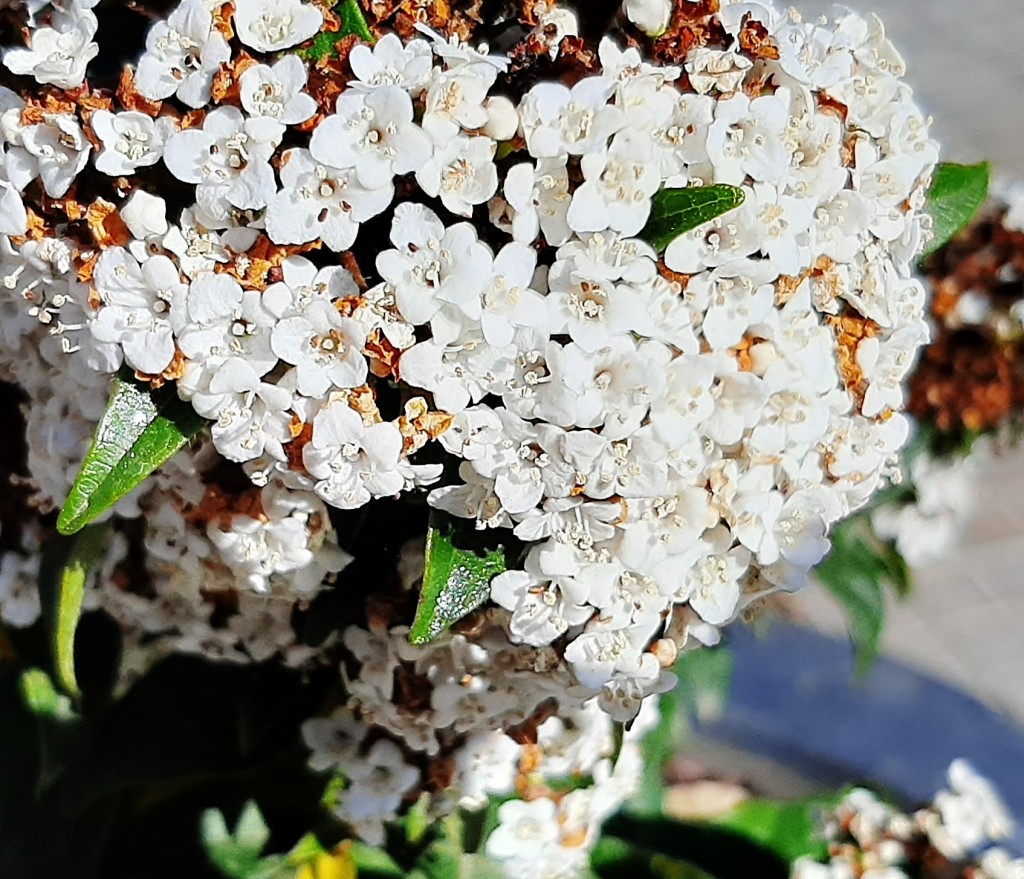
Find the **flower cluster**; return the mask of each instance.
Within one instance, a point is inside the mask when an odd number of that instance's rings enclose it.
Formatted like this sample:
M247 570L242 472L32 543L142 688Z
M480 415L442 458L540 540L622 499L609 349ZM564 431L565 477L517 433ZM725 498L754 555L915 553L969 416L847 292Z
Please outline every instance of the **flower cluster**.
M953 551L974 509L974 487L992 447L1015 443L1024 403L1024 371L1021 367L1024 335L1024 192L1019 185L1003 188L968 229L926 261L925 278L932 291L930 306L931 340L908 378L908 410L914 417L918 434L903 473L903 489L871 511L871 522L877 535L892 542L912 567L923 566Z
M794 864L793 879L846 879L855 875L867 879L905 879L910 876L932 879L938 877L984 879L1016 879L1024 874L1024 859L1015 859L996 844L1012 835L1012 820L991 784L963 760L955 760L948 769L948 788L939 792L931 805L907 815L879 800L872 792L860 788L850 792L824 823L823 832L829 844L830 862L822 864L805 857Z
M24 47L3 55L13 88L0 90L0 362L28 396L29 469L42 511L63 503L117 369L158 387L169 384L209 422L210 440L184 453L117 506L118 523L142 515L143 528L119 530L91 600L114 614L138 649L138 670L169 649L221 658L309 660L291 622L349 561L337 534L392 499L423 528L420 501L524 551L520 563L492 580L489 605L434 645L412 648L406 639L418 565L392 557L352 592L368 603L365 619L338 632L348 703L306 729L318 768L336 767L347 778L336 812L370 840L422 790L474 797L517 790L526 802L505 806L493 853L512 875L540 875L520 844L534 834L538 852L584 851L597 823L628 786L609 761L609 723L633 721L648 698L671 687L677 651L717 642L719 629L769 593L798 588L828 549L828 528L864 505L889 476L907 434L902 385L926 333L924 291L911 269L930 230L921 209L937 150L879 21L847 13L812 23L762 2L707 4L673 17L666 2L627 2L612 35L588 46L572 13L551 3L522 3L527 36L503 57L469 40L488 38L490 25L458 15L414 29L400 12L374 20L377 41L322 40L339 29L337 13L307 0L184 0L150 29L143 54L106 88L83 79L103 39L87 0L64 0L38 8ZM741 206L676 237L660 252L644 236L659 192L716 184L740 187ZM579 795L543 796L543 779L577 773L604 781ZM4 616L28 616L17 575L5 583ZM146 577L126 583L128 560L142 554Z

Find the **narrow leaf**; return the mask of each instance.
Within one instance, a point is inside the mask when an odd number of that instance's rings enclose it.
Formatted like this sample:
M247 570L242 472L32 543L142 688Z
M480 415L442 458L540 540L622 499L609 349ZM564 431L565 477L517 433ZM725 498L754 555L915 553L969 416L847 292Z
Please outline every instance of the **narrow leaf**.
M342 21L342 27L340 33L344 35L355 35L367 42L374 42L374 36L368 25L358 0L343 0L336 7Z
M119 378L115 380L112 396L98 426L94 439L57 521L57 530L64 535L73 534L105 512L175 454L205 426L205 421L196 414L191 405L179 400L173 388L165 388L156 392L132 380Z
M927 210L933 221L933 239L927 246L923 256L927 256L944 246L965 226L969 223L987 198L990 180L990 166L988 162L975 165L943 163L937 167L932 185L929 191Z
M68 720L75 716L70 699L57 691L49 675L40 668L29 668L21 675L20 684L25 703L34 714L60 721Z
M54 630L54 649L58 681L67 692L77 697L79 693L74 662L74 651L75 637L84 597L86 583L89 576L102 557L106 544L107 528L95 527L84 530L75 540L69 556L60 576L56 623Z
M640 236L649 243L660 253L677 237L702 225L741 205L745 197L744 191L738 187L722 184L708 186L664 189L655 194L649 219Z
M408 638L412 644L423 644L435 639L450 626L487 601L491 579L506 569L503 545L493 543L495 533L487 532L490 544L474 538L470 528L457 526L451 517L436 511L432 513L428 531L424 575L415 619Z

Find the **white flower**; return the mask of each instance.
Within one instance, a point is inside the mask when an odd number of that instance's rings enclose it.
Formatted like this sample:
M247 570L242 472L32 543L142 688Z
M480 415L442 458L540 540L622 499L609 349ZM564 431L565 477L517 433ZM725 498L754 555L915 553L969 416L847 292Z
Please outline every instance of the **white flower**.
M179 380L179 392L190 393L193 406L202 414L213 419L211 433L216 450L228 460L243 463L268 455L279 461L285 460L283 445L292 439L290 429L293 418L288 410L294 405L292 392L283 383L275 385L262 381L254 367L240 355L221 360L215 369L209 369L205 363L199 368L187 363L184 377ZM200 383L193 391L193 383Z
M651 140L644 134L628 130L616 135L609 149L589 153L582 158L581 167L586 181L574 193L567 217L568 225L577 232L594 232L613 229L625 236L637 235L647 222L651 207L651 198L662 184L657 165L652 160L653 150Z
M271 118L285 125L295 125L306 121L315 114L317 107L315 99L302 91L307 81L306 67L296 55L287 55L271 66L255 65L244 70L239 79L239 95L243 108L251 115Z
M28 230L28 215L20 193L12 184L0 178L0 234L11 236L23 235Z
M739 604L741 592L740 580L750 564L750 552L745 548L733 545L733 537L724 526L718 526L705 533L699 544L700 551L696 562L684 572L684 588L690 605L705 622L714 625L722 625L734 618Z
M691 550L705 531L717 523L718 516L712 509L708 492L703 488L682 486L670 489L671 494L631 504L630 521L624 526L618 555L628 567L638 571L647 571L670 555L679 556Z
M508 141L514 138L519 128L519 115L516 106L506 97L499 95L489 97L485 102L485 107L488 114L488 123L482 128L482 133L497 141Z
M406 763L398 746L389 740L378 740L364 757L346 766L347 787L339 794L335 808L335 814L350 825L370 845L382 846L384 842L383 822L394 819L404 797L419 782L420 774L418 769Z
M170 137L165 146L164 161L171 173L184 182L197 185L196 195L199 207L214 220L228 222L232 209L255 209L265 207L278 190L269 160L286 130L280 122L266 118L245 118L236 107L220 107L207 115L202 127L179 132Z
M1013 822L1005 805L989 780L979 775L967 761L961 759L952 761L948 771L950 789L942 791L935 797L935 806L941 817L941 831L931 833L934 842L948 857L959 859L992 841L998 841L1009 837L1013 831Z
M736 51L725 51L703 47L696 47L687 54L685 67L692 86L699 94L704 95L714 90L727 94L737 91L753 65L752 60Z
M316 6L295 0L239 0L234 12L233 19L238 38L243 44L260 52L270 53L289 48L314 36L323 24L323 15Z
M546 82L536 85L527 93L520 107L523 129L530 155L536 158L554 158L564 155L582 155L603 148L609 138L624 125L624 116L620 109L607 103L615 88L614 81L601 77L585 77L570 89L561 83Z
M86 166L92 148L75 116L64 114L45 115L43 123L27 126L22 134L25 151L36 160L39 174L47 195L57 199L66 193L76 177Z
M454 213L468 217L472 215L473 206L487 202L497 192L498 182L497 169L493 161L496 147L495 141L485 136L468 137L460 135L450 139L442 146L435 147L432 157L417 169L416 179L425 193L435 197L439 196L445 207Z
M364 739L368 730L367 725L354 716L349 708L342 706L337 708L327 717L316 717L303 722L301 729L303 741L312 752L307 764L317 773L336 767L344 768L358 753L358 747Z
M549 581L542 575L536 576L524 570L509 570L498 575L491 583L491 600L512 612L509 621L509 631L516 643L538 646L549 644L565 633L570 626L580 625L592 616L594 609L579 601L585 594L585 589L578 587L573 591L571 578L563 578L558 581ZM568 590L562 588L562 584L571 586Z
M559 845L559 827L557 819L557 808L552 800L542 797L529 802L518 800L509 800L498 807L498 825L486 840L486 856L517 869L513 875L525 875L524 870L531 870L530 864L550 855L550 850ZM521 867L519 862L525 862Z
M384 87L364 93L356 92L342 94L337 101L336 113L323 120L314 132L310 144L310 151L315 159L327 165L340 168L354 167L359 183L368 189L379 189L391 186L393 177L417 170L430 160L433 147L429 137L413 120L413 105L408 93L397 87Z
M398 494L404 487L404 479L398 468L403 444L401 433L393 423L380 423L367 427L360 416L344 402L332 402L321 410L314 419L312 440L303 448L303 462L309 473L317 479L314 491L329 504L344 509L358 508L373 498Z
M427 91L425 111L422 124L437 146L441 146L464 130L471 131L482 129L490 120L484 104L487 94L497 77L497 69L489 63L465 63L445 71L436 71Z
M281 265L283 280L267 287L262 297L267 306L278 318L291 314L300 313L315 300L332 303L338 300L358 296L359 288L351 273L340 266L329 266L319 269L305 257L289 256Z
M487 344L481 332L463 316L439 313L431 321L432 338L415 345L403 353L399 365L401 379L413 387L433 392L436 406L450 413L460 413L470 402L477 403L511 371L511 360L515 349L511 346L496 348Z
M414 97L420 96L429 83L433 62L433 56L430 46L425 40L415 39L403 44L402 40L393 33L387 33L371 46L361 43L353 47L349 55L349 64L357 78L347 84L350 89L365 90L395 86L402 88Z
M230 59L231 51L224 37L214 26L211 12L201 0L184 0L165 21L158 21L147 34L146 49L139 62L135 80L136 89L149 100L162 100L174 95L189 107L200 108L209 100L213 77L221 65Z
M706 310L700 331L713 350L722 351L739 344L748 330L765 319L774 307L775 293L772 283L778 275L769 262L742 259L719 266L711 272L693 277L686 288Z
M511 518L501 505L501 501L494 492L494 481L478 474L469 461L464 461L459 467L459 477L464 480L464 484L441 487L433 490L427 498L430 505L456 516L475 520L477 528L510 528L513 524Z
M479 315L481 291L491 268L491 257L487 247L478 240L475 229L469 223L461 223L446 229L433 211L416 203L402 203L396 208L390 239L397 249L382 252L377 259L377 270L393 289L398 308L403 316L413 324L424 324L438 312L444 303L450 303Z
M179 267L186 276L194 278L203 272L213 271L216 265L228 262L234 254L242 254L254 244L259 234L258 230L242 227L231 226L220 233L212 231L206 224L213 222L197 209L187 208L182 211L178 226L171 226L159 243L178 258Z
M121 344L127 362L132 368L146 374L159 375L170 363L176 350L168 313L173 299L182 295L185 287L173 262L165 256L155 256L140 264L123 248L116 247L102 251L94 271L94 285L104 304L90 324L90 331L99 342Z
M33 76L38 83L55 85L60 88L76 88L82 85L85 78L87 65L99 54L99 47L93 40L98 27L96 16L91 12L79 11L72 21L60 28L45 27L30 31L30 43L28 48L9 48L3 52L3 63L13 74Z
M672 13L672 0L624 0L623 10L629 20L646 33L652 36L657 36L667 29Z
M750 256L758 251L762 240L762 235L756 219L756 206L751 193L747 189L745 202L737 208L701 226L674 239L665 250L664 259L667 266L675 271L687 274L696 274L710 267L715 267L739 258Z
M165 141L178 128L170 117L159 117L155 120L145 114L133 111L115 114L105 110L99 110L91 116L90 125L103 146L95 161L96 169L111 176L130 176L139 168L155 164L161 158Z
M636 290L607 276L614 272L579 253L571 243L558 250L559 258L552 268L549 279L550 289L548 300L551 316L550 331L555 334L565 331L585 351L592 352L608 344L613 337L643 329L647 322L647 316Z
M266 210L266 229L271 240L279 244L301 244L320 239L333 251L340 252L350 247L357 237L359 224L386 210L393 198L393 187L369 190L359 184L353 169L341 170L318 163L306 149L291 149L283 154L281 168L282 189L271 198Z
M16 628L24 628L32 625L39 619L41 612L40 594L37 583L38 577L39 558L38 554L22 556L13 551L4 553L0 561L0 619Z
M331 387L344 388L357 387L365 381L367 374L367 362L362 353L365 337L359 324L351 318L343 317L329 300L317 298L307 303L299 313L284 318L274 326L271 343L276 355L297 368L297 389L301 394L312 397L322 397Z
M484 337L490 345L503 346L512 343L516 327L540 327L546 325L548 314L545 300L540 294L529 288L535 271L537 255L535 251L524 244L514 242L505 246L494 260L493 275L483 288L482 297L481 325Z
M567 242L573 233L566 219L571 200L565 157L540 159L535 167L527 162L513 166L506 174L503 191L507 203L513 210L511 230L516 241L532 244L542 230L548 245L559 246Z
M716 172L716 181L740 186L749 174L755 181L778 183L785 179L789 165L789 155L783 135L789 118L789 91L780 88L776 93L751 99L741 93L719 100L715 109L715 118L708 131L707 151Z
M887 338L872 337L861 340L856 349L856 360L868 384L862 407L862 414L872 417L901 408L903 400L902 384L914 363L917 350L928 341L928 328L922 323L915 323L901 328Z
M252 289L244 290L230 275L207 272L197 276L187 288L181 289L172 304L171 320L179 346L186 357L201 364L203 372L212 380L228 358L244 360L248 368L258 376L264 375L277 364L277 358L271 349L270 336L276 318L267 310L259 291ZM212 418L218 403L212 402L206 406L197 403L197 411ZM216 398L220 392L211 388L210 393Z

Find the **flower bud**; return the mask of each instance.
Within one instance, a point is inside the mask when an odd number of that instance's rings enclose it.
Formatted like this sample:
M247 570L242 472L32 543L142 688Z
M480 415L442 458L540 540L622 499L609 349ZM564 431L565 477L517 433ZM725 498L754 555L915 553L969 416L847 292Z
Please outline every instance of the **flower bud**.
M133 236L139 239L144 239L156 235L162 235L168 231L168 225L166 215L166 202L161 198L153 195L143 190L139 189L134 192L120 211L121 218Z
M671 0L624 0L623 9L628 19L644 32L652 36L659 35L667 29L671 18L672 6Z
M497 141L506 141L515 137L519 126L519 117L515 107L510 100L502 96L493 96L486 99L485 106L488 113L489 119L483 130L486 135Z

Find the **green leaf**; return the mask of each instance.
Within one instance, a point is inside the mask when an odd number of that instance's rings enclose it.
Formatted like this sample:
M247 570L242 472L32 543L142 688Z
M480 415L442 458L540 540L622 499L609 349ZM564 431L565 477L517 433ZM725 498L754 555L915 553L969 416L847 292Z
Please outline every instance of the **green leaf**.
M430 795L424 792L405 816L405 833L407 842L411 845L416 846L422 843L433 822L430 812Z
M80 695L75 671L74 652L75 638L82 607L87 579L102 558L106 546L107 526L95 526L83 531L69 542L58 539L61 545L57 547L52 545L46 549L51 556L58 555L63 559L56 582L55 611L52 637L57 679L64 690L76 698Z
M880 542L872 541L868 523L855 517L836 528L832 535L832 552L816 569L817 578L839 603L847 614L849 631L857 656L857 674L862 675L867 672L877 655L884 626L886 609L885 586L890 583L899 591L910 587L893 577L894 561L883 558ZM898 576L903 577L904 567Z
M494 543L501 534L491 531L481 533L443 513L434 510L428 529L424 575L416 616L409 635L410 643L423 644L435 639L450 626L487 601L492 578L507 569L503 545Z
M403 879L407 874L396 861L385 851L357 841L353 845L351 853L357 868L357 875L361 877L381 877L381 879Z
M649 219L640 236L649 243L660 253L674 240L681 235L696 228L741 205L745 198L744 191L738 187L722 184L708 186L664 189L655 194Z
M336 32L322 32L313 37L309 44L298 50L297 54L305 59L319 61L325 58L337 57L337 44L346 36L355 35L365 42L370 43L375 42L375 38L366 20L358 0L342 0L332 4L341 19L341 28Z
M206 810L201 817L201 837L211 863L226 876L235 879L247 879L258 872L263 872L267 865L262 862L260 855L270 836L270 832L255 801L248 801L243 808L233 834L229 831L223 813L215 809ZM274 863L275 870L279 864Z
M40 668L30 668L21 675L20 685L25 704L35 715L61 721L70 720L75 716L70 699L57 691L49 675Z
M987 198L990 179L990 165L986 162L975 165L944 163L938 165L928 197L927 211L933 219L933 238L926 248L923 257L932 254L950 241L961 229L969 223Z
M74 534L106 511L176 453L202 430L206 423L189 404L180 400L172 386L155 391L133 380L117 378L106 410L101 419L92 443L57 521L57 530L64 535Z
M726 815L712 822L715 826L736 832L770 850L783 859L791 863L803 856L822 858L827 854L827 843L819 834L819 814L834 807L840 797L831 796L813 798L799 801L783 802L756 799L746 801Z

